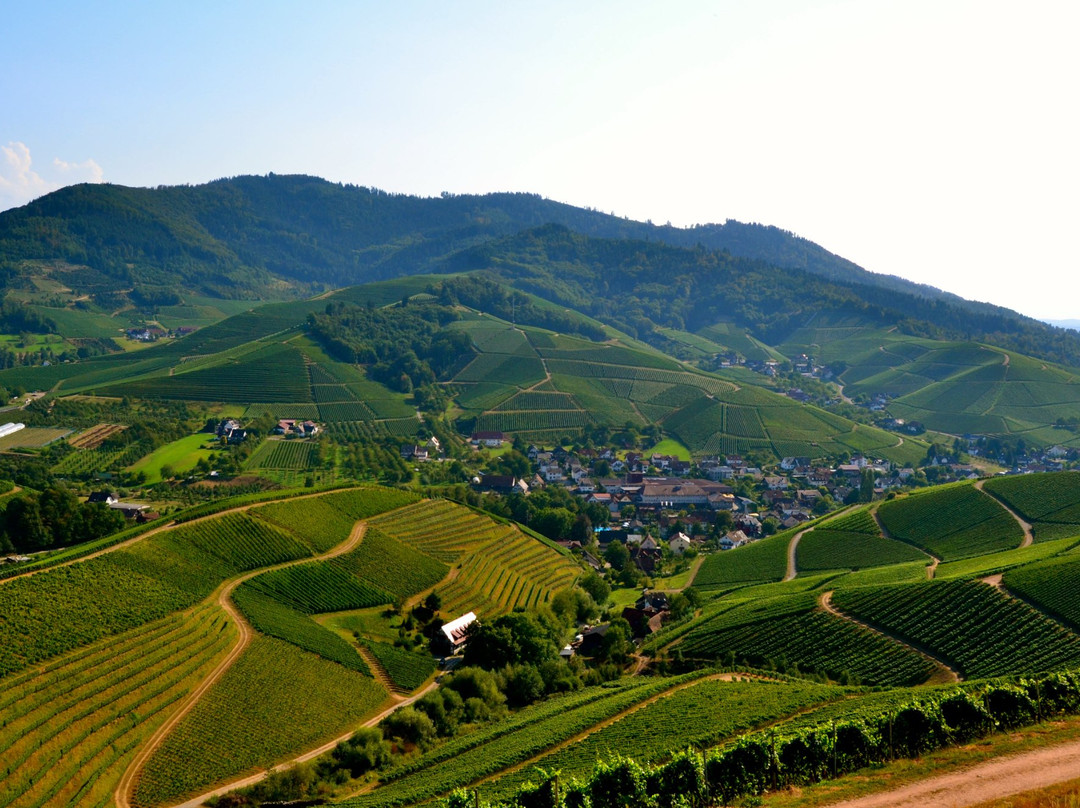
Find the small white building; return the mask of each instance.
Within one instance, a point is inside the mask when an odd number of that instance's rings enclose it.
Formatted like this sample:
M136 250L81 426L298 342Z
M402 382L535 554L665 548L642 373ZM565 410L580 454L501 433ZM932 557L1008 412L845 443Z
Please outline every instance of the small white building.
M476 620L476 614L470 611L464 615L444 624L440 629L449 643L451 648L455 653L462 648L465 643L467 637L468 629Z
M692 546L691 540L684 532L679 532L670 538L668 543L671 552L676 555L681 555Z

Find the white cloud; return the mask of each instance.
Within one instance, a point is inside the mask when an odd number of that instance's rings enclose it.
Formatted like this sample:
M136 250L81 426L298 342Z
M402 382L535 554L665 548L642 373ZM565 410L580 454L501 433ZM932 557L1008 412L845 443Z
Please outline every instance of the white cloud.
M34 170L30 150L24 143L12 141L6 146L0 146L0 210L18 206L64 186L83 182L98 183L104 181L104 171L93 159L79 163L54 158L51 171L47 171L45 177Z

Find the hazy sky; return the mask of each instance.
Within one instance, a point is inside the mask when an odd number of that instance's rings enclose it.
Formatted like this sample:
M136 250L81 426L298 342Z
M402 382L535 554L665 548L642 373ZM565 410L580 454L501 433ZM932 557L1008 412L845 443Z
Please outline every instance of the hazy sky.
M837 2L573 2L77 3L0 0L0 209L12 207L67 183L99 180L131 185L194 183L243 173L304 173L407 193L526 191L635 218L685 225L736 219L783 226L875 272L892 273L1045 318L1080 317L1080 263L1074 243L1080 192L1080 3L925 0Z

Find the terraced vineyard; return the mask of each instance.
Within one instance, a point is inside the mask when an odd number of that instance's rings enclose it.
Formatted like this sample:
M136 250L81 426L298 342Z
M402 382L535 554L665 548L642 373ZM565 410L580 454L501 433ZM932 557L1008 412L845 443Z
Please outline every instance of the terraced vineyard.
M1003 577L1003 583L1009 591L1015 593L1046 612L1059 618L1076 631L1080 631L1080 557L1072 555L1025 566L1006 572Z
M657 762L685 749L710 747L769 722L789 716L808 707L841 698L846 693L844 688L807 683L743 682L704 680L671 692L552 754L542 756L525 768L497 780L492 790L495 797L506 796L535 777L535 767L558 772L566 779L581 778L592 772L597 761L624 755L642 763Z
M876 523L865 508L829 521L803 535L797 549L797 566L800 571L817 571L877 567L923 560L929 562L929 558L911 545L882 537Z
M754 542L745 546L707 556L694 580L695 587L704 590L715 590L752 582L780 581L786 573L788 544L797 529Z
M1023 539L1023 532L1012 517L990 496L965 483L933 488L902 498L882 503L878 511L882 523L891 537L908 542L944 560L954 560L1017 547Z
M495 615L518 607L546 602L554 592L573 584L579 573L577 565L550 547L521 533L517 528L498 524L465 508L443 501L424 501L372 520L371 525L401 543L445 564L456 564L468 553L455 579L439 590L443 600L443 610L448 613L472 611Z
M406 691L411 691L420 687L436 670L435 660L428 654L410 652L386 643L374 642L366 642L365 646L382 668L396 688Z
M183 615L174 615L65 655L32 672L4 679L3 694L0 698L0 755L6 768L0 783L0 803L11 806L76 804L97 805L107 802L137 750L236 640L236 633L217 610L203 606Z
M174 802L198 792L208 784L254 771L336 736L373 711L386 699L386 693L372 679L270 637L258 637L238 660L179 723L148 761L136 783L132 804L141 808Z
M1035 541L1045 541L1068 536L1080 536L1080 472L1061 472L1000 477L988 480L984 489L999 498L1033 525Z
M966 677L985 677L1063 669L1080 665L1080 638L1022 603L983 583L972 581L940 581L894 587L837 590L832 602L842 610L920 646L961 670Z

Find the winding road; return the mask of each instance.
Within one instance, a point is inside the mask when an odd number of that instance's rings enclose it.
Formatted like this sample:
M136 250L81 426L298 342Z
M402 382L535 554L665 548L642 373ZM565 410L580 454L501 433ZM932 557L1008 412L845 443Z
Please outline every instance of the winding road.
M959 771L932 777L896 789L827 805L831 808L963 808L1076 779L1080 770L1080 741L1071 741L1019 754L996 758Z
M354 526L346 540L325 553L250 571L223 582L211 596L226 613L237 628L239 637L235 645L210 673L183 701L179 709L156 731L139 751L122 776L114 793L116 808L131 808L130 795L139 772L173 729L196 705L203 696L239 658L252 641L255 631L232 602L231 595L240 584L264 573L314 561L325 561L345 554L356 548L362 540L366 529L366 523L360 520ZM182 804L188 808L195 808L211 797L260 781L268 775L268 771L226 785ZM280 770L322 754L354 734L350 732L271 770ZM364 725L373 725L390 713L428 692L430 687L410 699L402 699ZM153 532L169 527L165 526Z
M974 483L974 487L980 491L985 493L993 499L1005 510L1011 515L1021 528L1024 534L1024 538L1019 546L1020 549L1028 547L1034 543L1033 526L1021 517L1017 512L1012 509L1001 500L990 492L985 492L984 489L985 480L981 479Z

